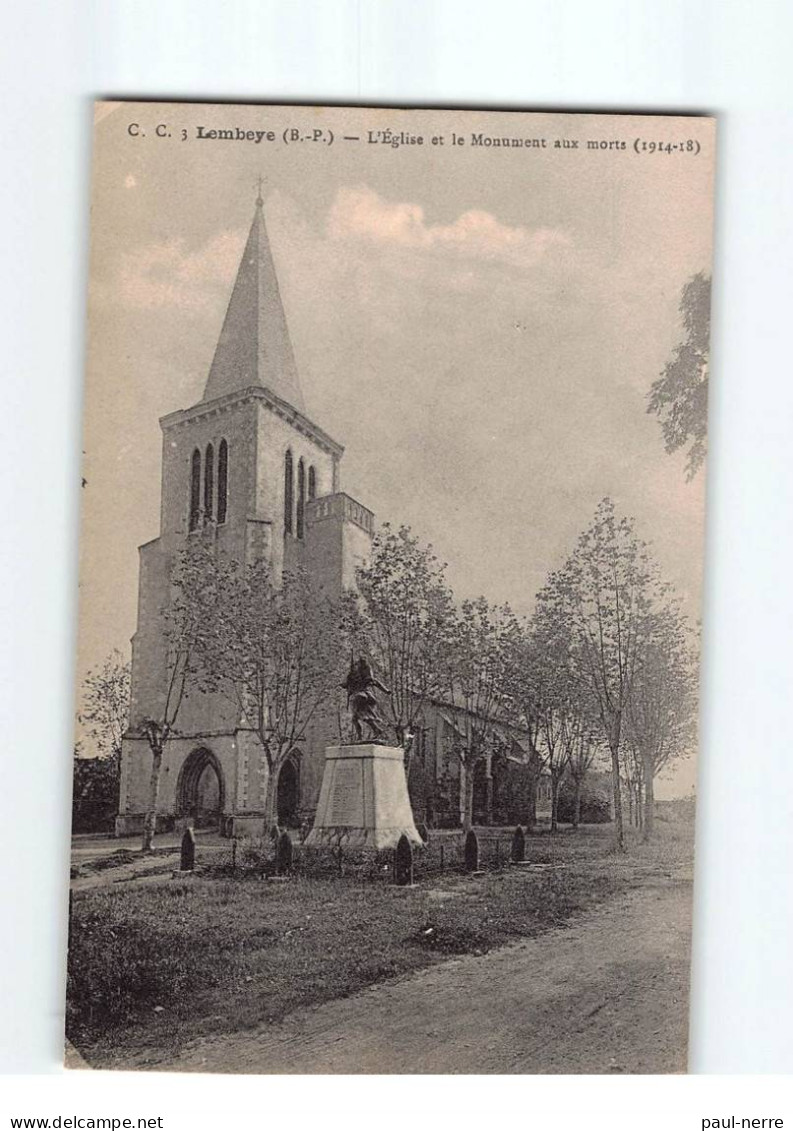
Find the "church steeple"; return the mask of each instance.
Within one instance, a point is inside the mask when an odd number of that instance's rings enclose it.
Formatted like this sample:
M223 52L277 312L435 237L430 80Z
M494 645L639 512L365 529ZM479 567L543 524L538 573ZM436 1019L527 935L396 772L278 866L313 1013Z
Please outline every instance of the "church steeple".
M251 386L263 386L303 414L305 407L266 228L260 178L253 221L242 257L203 396L205 402Z

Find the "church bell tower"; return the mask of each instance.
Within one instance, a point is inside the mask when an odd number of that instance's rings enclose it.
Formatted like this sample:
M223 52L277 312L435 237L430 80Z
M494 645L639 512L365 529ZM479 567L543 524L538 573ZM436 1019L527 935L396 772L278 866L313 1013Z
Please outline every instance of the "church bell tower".
M344 449L308 417L267 232L261 189L201 401L162 418L162 487L159 537L141 547L137 630L132 641L132 687L130 729L123 749L119 833L136 831L145 813L150 753L138 730L142 721L161 712L167 678L167 655L161 612L169 600L172 570L178 555L194 539L201 539L244 562L266 557L277 585L285 568L300 562L331 597L355 585L355 567L368 556L374 524L373 513L339 490L339 465ZM218 823L227 832L255 829L264 794L265 763L254 734L243 729L230 704L215 693L188 697L178 720L179 737L168 742L160 793L163 820L189 818L197 800L189 795L193 775L184 770L198 750L218 775ZM316 803L324 751L323 735L316 736L315 749L295 753L300 760L299 808L308 813Z

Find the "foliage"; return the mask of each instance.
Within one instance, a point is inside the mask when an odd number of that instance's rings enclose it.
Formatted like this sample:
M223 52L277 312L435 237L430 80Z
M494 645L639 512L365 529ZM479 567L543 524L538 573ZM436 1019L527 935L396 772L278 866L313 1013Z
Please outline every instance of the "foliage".
M198 633L200 626L200 609L192 597L185 597L185 591L192 579L200 572L200 564L207 553L200 545L192 545L178 557L173 577L171 600L160 611L166 650L163 680L159 697L159 710L145 718L132 721L135 728L147 739L152 757L148 807L144 818L142 840L142 852L148 852L152 850L157 821L157 812L162 762L166 745L175 733L180 711L198 672L196 662Z
M309 727L338 695L345 664L349 610L346 602L334 603L313 588L303 571L284 573L281 585L274 584L269 563L261 558L245 566L223 554L208 554L193 560L180 579L181 603L194 611L194 649L198 667L198 686L203 690L226 694L256 733L264 749L268 772L264 822L269 829L273 822L278 773L289 755L305 740Z
M108 830L118 809L120 776L120 755L101 757L83 757L76 748L73 769L73 785L72 826L73 832L92 832Z
M412 736L420 725L426 704L442 695L448 684L448 666L453 620L452 595L445 578L445 567L434 555L430 546L422 546L406 526L394 530L385 523L374 537L370 561L357 570L357 584L361 599L355 643L369 653L375 667L388 686L388 720L398 745L409 747Z
M573 664L574 643L570 621L558 615L558 610L552 603L538 601L534 615L525 629L520 648L520 703L524 722L533 737L533 744L542 768L547 771L551 779L551 830L556 831L558 819L557 809L560 785L566 773L574 772L583 778L592 759L594 715L591 697L577 679Z
M620 752L624 719L632 693L639 657L650 626L653 609L668 594L647 547L635 534L633 520L617 516L612 501L606 498L598 505L591 525L580 535L576 547L562 569L550 575L547 585L538 596L538 610L570 640L570 671L581 696L592 703L602 739L609 747L612 765L617 846L625 848L620 787Z
M120 759L122 738L129 724L131 662L125 660L119 651L115 649L106 658L101 667L90 670L84 681L82 693L82 706L76 718L93 742L99 758Z
M669 764L687 755L696 741L698 702L698 659L695 636L676 602L670 598L656 609L641 643L634 683L626 717L627 756L630 780L636 784L638 796L645 795L644 824L646 835L651 835L654 815L654 778ZM640 802L637 822L642 823Z
M666 451L672 453L690 444L686 465L687 480L693 478L706 457L708 380L711 293L711 279L703 273L697 273L684 285L681 296L680 310L684 331L683 340L679 343L661 375L651 386L647 411L656 414L661 422Z
M580 787L571 774L562 780L559 791L558 804L558 821L575 825L581 822L585 824L598 824L611 822L611 804L608 789L595 787L585 778Z
M457 611L452 627L448 672L448 701L462 708L456 714L458 734L454 749L463 769L464 787L463 824L466 829L472 824L474 775L479 762L503 750L508 740L503 727L514 724L516 717L515 705L518 682L518 642L520 638L520 625L508 605L491 605L484 596L474 600L464 600Z
M118 802L119 776L119 761L117 757L96 758L82 757L75 750L73 781L73 801L100 805L112 805Z
M82 742L75 749L73 772L73 831L96 831L107 828L118 808L122 738L129 725L130 693L130 664L115 648L100 666L89 671L84 680L77 721L96 756L85 756Z

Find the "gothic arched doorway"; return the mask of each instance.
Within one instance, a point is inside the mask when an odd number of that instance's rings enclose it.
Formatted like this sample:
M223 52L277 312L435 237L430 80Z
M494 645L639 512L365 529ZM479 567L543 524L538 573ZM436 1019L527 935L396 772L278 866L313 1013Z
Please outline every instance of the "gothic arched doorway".
M221 815L223 811L225 790L222 771L216 756L207 748L201 748L192 752L185 761L180 772L177 787L177 814L182 817L192 818L196 828L214 827L219 825Z
M296 827L298 823L299 787L299 773L297 763L290 757L281 768L278 779L277 790L277 823L283 827Z

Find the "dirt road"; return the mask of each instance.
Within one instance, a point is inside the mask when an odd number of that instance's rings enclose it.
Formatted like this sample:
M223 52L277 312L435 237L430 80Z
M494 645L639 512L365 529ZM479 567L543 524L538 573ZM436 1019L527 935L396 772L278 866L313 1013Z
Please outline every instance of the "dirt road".
M616 899L576 919L572 925L482 956L467 956L428 969L403 980L377 985L355 996L292 1013L283 1022L248 1032L195 1041L172 1058L140 1053L112 1067L251 1073L674 1073L685 1072L689 965L691 885L679 880L647 887Z

